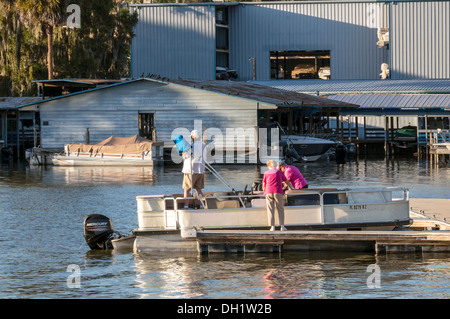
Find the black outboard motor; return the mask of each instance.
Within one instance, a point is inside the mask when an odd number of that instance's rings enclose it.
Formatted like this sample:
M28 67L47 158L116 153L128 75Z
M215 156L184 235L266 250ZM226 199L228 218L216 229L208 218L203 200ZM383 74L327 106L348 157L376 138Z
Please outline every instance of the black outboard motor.
M6 161L12 158L13 154L12 148L10 147L3 147L0 151L0 158L5 161Z
M336 145L335 152L335 158L337 163L340 164L344 164L346 160L347 154L347 147L341 142L340 142Z
M114 231L113 226L111 220L107 217L103 215L99 214L93 214L86 217L84 221L84 236L89 248L99 250L112 248L111 240L114 239Z

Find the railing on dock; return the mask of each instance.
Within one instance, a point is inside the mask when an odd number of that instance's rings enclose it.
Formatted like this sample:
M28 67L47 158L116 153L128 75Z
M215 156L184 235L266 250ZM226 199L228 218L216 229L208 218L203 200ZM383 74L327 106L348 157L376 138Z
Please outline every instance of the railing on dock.
M429 143L431 145L439 143L449 143L450 141L450 130L442 130L438 129L438 130L429 131L428 134L427 139L427 143Z

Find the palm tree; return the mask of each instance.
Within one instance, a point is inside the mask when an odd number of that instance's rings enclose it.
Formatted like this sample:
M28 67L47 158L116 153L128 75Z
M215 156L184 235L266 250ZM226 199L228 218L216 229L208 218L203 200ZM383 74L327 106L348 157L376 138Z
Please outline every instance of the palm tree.
M53 79L53 28L61 22L63 15L63 9L62 7L64 0L17 0L17 5L22 16L28 25L40 25L47 35L47 59L48 79Z

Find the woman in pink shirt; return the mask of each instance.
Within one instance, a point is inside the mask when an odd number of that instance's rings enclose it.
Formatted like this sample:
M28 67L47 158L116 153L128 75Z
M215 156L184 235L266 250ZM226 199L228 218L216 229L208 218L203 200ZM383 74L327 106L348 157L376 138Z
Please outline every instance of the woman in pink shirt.
M278 168L279 170L283 172L285 176L290 182L294 188L295 189L309 188L308 187L308 183L301 173L297 167L289 165L287 165L283 162L280 162Z
M269 168L264 174L263 181L263 186L264 194L266 198L267 212L268 222L271 227L270 231L275 231L275 209L278 213L278 217L281 228L281 232L287 230L284 225L284 195L282 182L286 182L291 189L293 188L291 184L287 179L282 172L277 169L274 161L271 160L266 163Z

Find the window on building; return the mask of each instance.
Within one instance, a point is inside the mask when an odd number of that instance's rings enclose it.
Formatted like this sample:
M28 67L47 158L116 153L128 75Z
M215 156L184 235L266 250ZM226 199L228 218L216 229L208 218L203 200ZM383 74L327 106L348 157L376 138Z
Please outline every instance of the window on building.
M330 79L330 51L323 50L321 51L271 51L270 55L271 67L271 79Z
M235 70L229 70L229 34L228 11L228 7L215 6L216 34L216 80L225 80L236 79L238 76Z
M428 118L423 117L419 117L419 125L418 125L420 130L430 130L443 129L447 130L450 129L450 117L426 117Z
M154 114L152 113L139 113L139 136L143 137L150 140L156 140L156 135L155 137L156 132L154 122Z
M216 7L215 18L216 16L216 62L218 67L227 68L229 67L229 46L228 39L229 35L228 14L228 7Z

